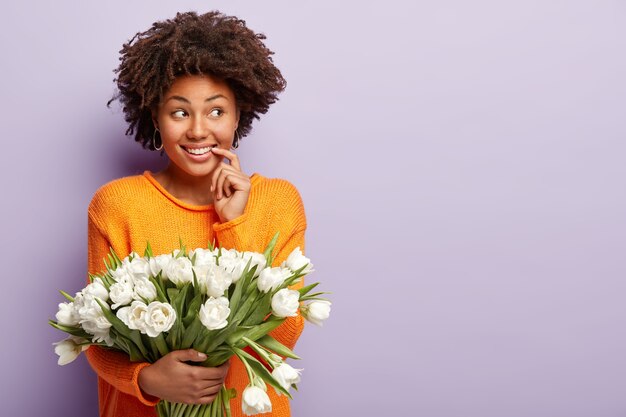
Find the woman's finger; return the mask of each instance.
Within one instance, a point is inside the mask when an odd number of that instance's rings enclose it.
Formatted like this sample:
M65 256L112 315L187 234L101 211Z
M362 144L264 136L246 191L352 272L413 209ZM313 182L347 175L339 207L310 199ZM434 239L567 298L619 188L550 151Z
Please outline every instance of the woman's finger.
M216 186L217 194L216 192L216 197L218 200L222 198L224 189L224 183L225 179L228 174L228 172L226 168L222 168L219 173L218 176Z
M211 150L211 152L215 153L216 155L220 155L226 158L230 161L230 165L239 171L241 171L241 167L238 155L228 150L216 147Z
M237 184L241 184L241 180L244 180L248 177L240 171L238 171L226 164L223 164L220 168L219 173L217 172L213 175L217 176L214 181L214 185L213 192L219 200L224 195L229 198L232 193L231 192L241 188L234 186Z

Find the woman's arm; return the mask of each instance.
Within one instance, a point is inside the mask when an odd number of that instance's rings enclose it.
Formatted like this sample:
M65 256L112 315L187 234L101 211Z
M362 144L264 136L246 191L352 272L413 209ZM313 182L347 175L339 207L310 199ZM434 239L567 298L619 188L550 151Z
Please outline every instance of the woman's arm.
M91 346L85 353L90 364L99 377L103 379L118 390L136 397L144 404L150 406L155 406L159 399L145 394L141 390L138 383L139 372L150 363L145 362L130 362L128 354L97 346ZM110 242L98 228L89 214L88 219L88 271L93 274L104 272L105 266L103 262L110 250Z
M92 367L98 376L118 390L135 397L146 406L155 406L160 399L183 403L198 404L206 404L212 402L219 391L229 369L229 361L216 368L192 366L187 361L203 362L207 356L192 349L172 351L152 364L145 362L131 362L126 353L92 345L85 353ZM94 274L102 272L105 267L103 260L110 251L110 241L100 229L90 215L88 223L88 271Z

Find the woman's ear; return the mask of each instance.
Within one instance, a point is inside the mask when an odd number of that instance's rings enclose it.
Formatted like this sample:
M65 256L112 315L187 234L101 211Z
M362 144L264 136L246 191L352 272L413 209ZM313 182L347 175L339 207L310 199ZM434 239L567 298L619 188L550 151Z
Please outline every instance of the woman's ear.
M238 128L238 124L240 119L240 112L241 114L239 107L237 107L236 116L235 132Z

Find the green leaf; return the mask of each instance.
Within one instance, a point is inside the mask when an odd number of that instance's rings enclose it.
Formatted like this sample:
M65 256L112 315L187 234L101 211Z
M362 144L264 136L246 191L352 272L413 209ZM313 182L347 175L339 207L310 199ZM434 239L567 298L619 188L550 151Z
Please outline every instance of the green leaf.
M279 232L276 232L276 233L270 241L267 246L263 254L266 259L267 265L270 266L272 265L273 261L272 253L275 246L277 242L279 236Z
M305 286L299 289L300 295L301 297L305 295L318 285L319 285L319 282L315 282L315 283Z
M283 357L286 357L294 359L302 359L293 352L293 351L278 341L268 334L256 340L257 343L279 355Z
M299 301L321 300L322 300L331 301L326 298L320 297L320 295L327 294L332 294L329 292L320 292L312 294L311 294L301 297L300 297Z
M210 417L219 417L218 412L221 414L221 400L219 397L219 392L216 398L215 398L213 402L208 405L208 406L211 410ZM221 394L221 389L220 392Z
M203 324L201 323L200 319L197 315L194 320L187 326L186 325L186 330L183 335L182 340L180 344L180 349L187 349L191 347L197 338L201 333L202 328L204 328Z
M59 291L68 301L73 302L74 302L74 297L71 296L67 293L62 290L59 290Z
M144 257L151 258L153 257L152 249L150 244L148 240L147 243L146 248L144 252Z
M109 309L107 304L96 297L94 298L101 308L102 312L107 320L111 323L116 332L122 335L127 338L130 338L130 329Z
M48 320L48 322L51 326L68 334L86 339L91 340L93 336L88 333L81 328L66 326L59 324L53 320Z
M147 358L142 354L134 343L127 339L123 337L117 337L115 340L115 345L122 345L123 349L130 357L130 362L136 362L145 361Z
M177 297L180 291L178 288L174 287L170 288L169 288L166 290L168 298L170 301L170 303Z
M225 328L217 330L207 331L209 335L205 337L199 345L199 350L207 354L207 355L213 351L221 345L226 339L238 326L238 322L234 321L229 323Z
M116 263L115 264L116 268L122 265L122 261L120 260L118 256L115 252L112 247L110 247L110 251Z
M222 386L223 395L222 398L225 415L226 416L231 417L230 399L235 398L236 396L236 390L234 389L228 389L227 390L225 386Z
M177 257L178 258L183 256L186 255L186 249L185 245L184 245L181 237L179 235L179 241L180 251Z
M108 291L114 283L116 283L115 279L106 274L104 275L98 275L97 278L100 278L103 284Z
M267 293L262 295L254 304L254 308L242 322L243 325L256 325L260 323L264 320L267 315L271 313L271 299L272 295L270 291Z
M231 317L234 317L235 312L239 310L239 304L241 299L243 295L243 290L246 285L247 278L248 274L248 269L251 262L251 257L248 261L240 279L236 282L234 286L235 288L231 297L229 301L229 306L231 310Z
M151 354L145 346L143 342L141 337L141 333L137 330L130 330L130 333L129 338L137 347L145 359L146 360L155 359L153 358L152 358Z
M156 277L150 276L148 278L152 283L155 287L157 292L157 297L158 301L165 303L169 302L165 294L162 280L160 278L161 272L159 272L159 273Z
M245 332L237 335L239 339L235 340L234 336L233 339L229 340L229 344L236 347L241 348L247 344L241 339L245 337L254 341L264 336L277 327L286 319L282 318L278 318L273 316L266 321L256 326L252 327Z
M241 359L246 361L255 374L263 379L267 383L272 386L278 391L285 394L290 398L292 398L291 394L280 385L263 364L262 364L255 358L243 350L242 349L234 348L236 353Z
M157 347L154 339L145 334L140 334L140 336L144 346L151 352L150 355L153 358L157 359L161 357L161 356Z
M183 319L183 325L188 328L194 320L198 317L199 310L202 305L202 299L203 295L199 292L197 292L194 297L188 305L187 309L187 313Z
M238 310L236 311L234 317L231 319L234 321L241 322L248 314L256 298L257 297L248 297L243 299L243 303L242 303L238 306ZM233 312L232 308L231 310L231 314Z
M166 356L169 352L169 348L168 348L164 337L162 333L159 333L156 337L152 338L155 342L155 344L161 356Z
M223 346L211 352L206 361L202 362L202 366L211 367L216 367L221 365L226 362L229 358L233 356L233 353L229 346L227 350Z

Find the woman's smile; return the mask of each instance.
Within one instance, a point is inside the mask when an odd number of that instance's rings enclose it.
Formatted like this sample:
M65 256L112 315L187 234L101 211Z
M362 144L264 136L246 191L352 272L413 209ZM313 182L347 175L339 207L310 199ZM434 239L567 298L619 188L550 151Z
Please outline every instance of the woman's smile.
M217 145L212 145L205 147L190 147L181 145L182 148L186 151L192 154L196 155L200 155L204 154L208 152L214 147Z

